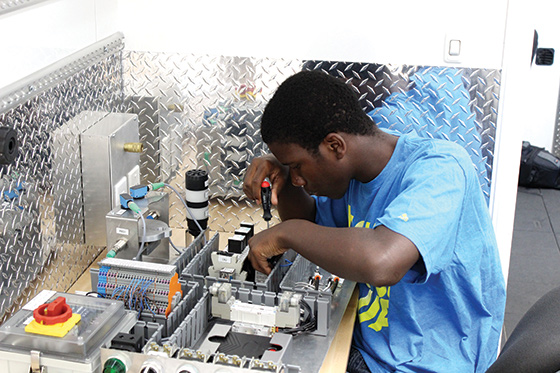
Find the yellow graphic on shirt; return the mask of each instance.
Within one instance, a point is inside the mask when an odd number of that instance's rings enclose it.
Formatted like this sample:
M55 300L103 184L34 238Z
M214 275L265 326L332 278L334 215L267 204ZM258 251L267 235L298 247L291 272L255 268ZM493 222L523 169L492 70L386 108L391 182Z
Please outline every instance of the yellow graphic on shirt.
M368 327L378 332L383 328L388 326L388 319L387 317L389 305L390 291L390 287L373 287L367 283L368 293L364 296L359 298L358 305L358 315L360 323L368 322ZM351 206L348 204L348 223L349 227L364 227L369 228L372 224L369 222L361 221L355 224L353 224L354 217L351 212ZM409 220L405 213L400 218L405 221Z
M404 213L399 216L397 217L399 218L405 222L407 222L409 219L406 213Z
M359 299L358 304L358 315L360 323L368 322L368 327L376 331L380 331L384 327L388 327L388 319L387 317L389 305L390 287L379 287L375 288L368 284L366 284L369 289L367 294ZM375 295L375 297L372 302L373 295Z

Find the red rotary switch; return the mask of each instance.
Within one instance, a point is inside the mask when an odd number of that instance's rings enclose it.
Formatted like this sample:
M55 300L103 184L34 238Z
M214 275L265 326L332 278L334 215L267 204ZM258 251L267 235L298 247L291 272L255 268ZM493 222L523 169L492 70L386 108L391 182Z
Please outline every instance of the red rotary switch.
M43 325L52 325L65 322L72 316L72 312L71 307L66 304L66 299L63 297L57 297L53 302L44 304L40 306L34 310L33 314L35 321Z

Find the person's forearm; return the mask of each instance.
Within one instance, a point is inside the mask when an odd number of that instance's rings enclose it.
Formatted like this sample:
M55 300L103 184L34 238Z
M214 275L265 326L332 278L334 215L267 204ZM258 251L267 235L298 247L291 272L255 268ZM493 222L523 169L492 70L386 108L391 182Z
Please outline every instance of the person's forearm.
M291 220L284 223L280 237L282 246L292 248L303 256L331 273L353 281L368 283L374 286L387 286L396 284L413 264L418 260L418 256L408 256L394 247L394 243L385 239L385 226L380 229L358 228L331 228L300 220Z
M284 187L283 187L278 196L278 210L281 220L284 221L291 219L304 219L310 221L314 221L315 217L315 201L303 188L294 186L288 181Z

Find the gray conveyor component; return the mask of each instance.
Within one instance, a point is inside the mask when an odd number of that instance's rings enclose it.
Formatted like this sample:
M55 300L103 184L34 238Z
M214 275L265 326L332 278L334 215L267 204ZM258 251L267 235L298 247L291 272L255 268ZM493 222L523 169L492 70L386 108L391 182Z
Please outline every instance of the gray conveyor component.
M146 229L145 242L155 242L159 241L164 238L169 238L172 232L168 225L164 222L158 220L150 219L145 219L146 225ZM142 231L140 228L138 238L140 242L142 239Z

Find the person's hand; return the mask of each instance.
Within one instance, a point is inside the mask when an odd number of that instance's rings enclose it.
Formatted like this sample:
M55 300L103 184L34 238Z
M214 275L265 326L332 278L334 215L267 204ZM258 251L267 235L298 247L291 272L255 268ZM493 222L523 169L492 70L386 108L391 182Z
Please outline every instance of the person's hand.
M272 155L266 155L264 156L253 159L245 175L244 180L243 189L247 197L252 200L255 200L259 203L261 203L261 185L264 179L268 177L272 185L271 194L271 203L278 206L278 193L284 186L288 180L289 176L288 171L289 173L288 167L283 165Z
M250 249L248 257L254 269L259 271L268 275L272 269L267 259L282 254L289 249L284 247L280 243L280 234L282 227L282 223L281 223L263 231L257 234L250 239L248 243Z

